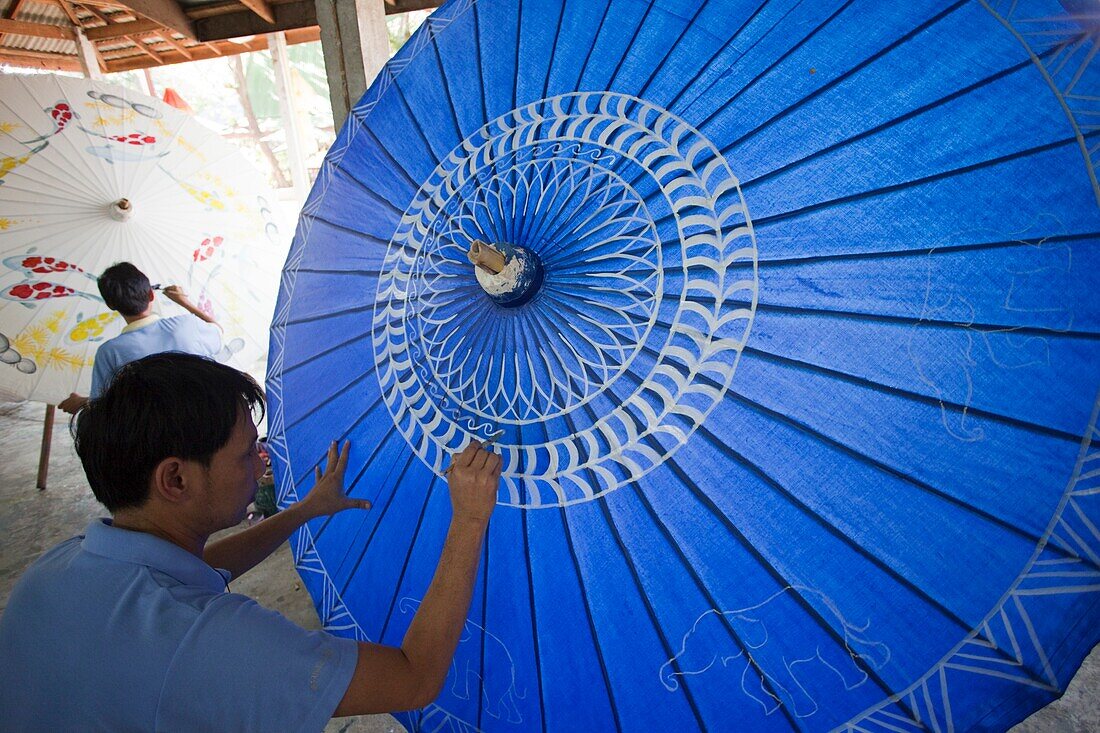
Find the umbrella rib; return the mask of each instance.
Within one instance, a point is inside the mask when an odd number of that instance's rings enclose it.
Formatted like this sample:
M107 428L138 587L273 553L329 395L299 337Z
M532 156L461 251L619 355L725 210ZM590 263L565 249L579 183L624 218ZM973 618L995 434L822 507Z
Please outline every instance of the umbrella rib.
M418 117L411 107L399 82L395 82L392 88L396 91L397 98L401 103L407 114L407 119L411 126L415 130L422 141L432 161L433 170L443 158L442 154L436 151L421 125ZM396 158L386 150L387 156L396 162ZM419 190L422 184L414 183L414 189ZM375 138L381 148L381 140ZM410 175L408 180L413 181ZM370 129L364 126L364 129Z
M1017 247L1030 247L1038 250L1049 245L1077 242L1085 243L1093 239L1100 239L1100 230L1070 234L961 244L943 245L925 248L884 251L852 252L839 252L801 257L756 258L755 264L764 267L800 266L824 262L857 261L907 258L918 256L932 257L937 255L990 250ZM727 270L752 267L755 262L749 261L742 262L738 261L726 265Z
M853 4L854 0L846 0L841 6L816 26L804 37L746 83L739 88L737 92L727 98L723 98L721 103L714 111L694 127L700 131L723 112L731 108L736 100L744 93L762 79L769 77L778 66L800 49ZM695 97L689 105L694 103L716 85L721 78L720 76L712 85Z
M524 568L527 580L528 601L530 612L533 647L541 726L541 730L546 730L546 717L544 701L543 679L539 649L537 614L534 591L533 573L531 567L532 562L528 521L528 511L521 508L520 512L523 538ZM520 485L520 492L521 503L525 493L523 476L525 471L524 460L524 452L518 449L524 445L522 425L517 425L517 440L516 445L518 457L517 474L516 482Z
M812 509L755 464L723 443L721 439L701 425L698 430L710 443L758 476L775 491L817 524L883 572L934 608L946 619L970 633L979 627L970 627L967 622L933 596L922 589L884 561L876 557ZM1044 679L998 646L992 648L1007 661L1018 663L1038 680Z
M816 624L821 629L841 647L847 646L845 640L824 618L802 593L797 586L789 581L779 569L768 560L722 511L706 493L687 474L674 459L669 459L665 463L696 499L756 561L761 568L781 587L789 589L793 598ZM891 686L880 677L875 669L866 663L860 655L854 655L853 662L881 689L891 695ZM919 719L899 698L897 704L907 710L914 721Z
M385 639L390 623L393 618L395 607L398 602L402 585L406 576L413 552L417 545L427 511L436 487L440 483L438 475L432 474L420 513L402 564L402 568L394 585L393 595L379 634L380 642Z
M447 106L450 113L450 117L457 135L457 139L460 143L466 136L461 127L455 107L446 73L438 46L437 35L433 33L430 37L431 44L439 75L443 87L442 91L444 97L447 101ZM451 149L455 148L452 144Z
M678 545L666 524L662 521L638 482L631 483L636 496L667 543L679 560L683 568L691 578L697 589L715 611L720 611L720 604L703 582L702 578ZM725 613L720 613L722 624L731 639L760 678L765 691L777 702L792 729L796 731L803 730L788 708L786 702L781 699L772 687L771 681L755 658L751 648L742 640ZM675 656L670 653L670 660L679 669L679 663L674 660ZM651 449L657 441L650 436L649 441ZM893 693L888 687L882 687L888 696ZM681 683L687 688L687 679L682 675ZM618 537L618 530L613 530Z
M337 437L336 442L340 444L349 439L351 434L361 425L368 415L372 414L383 401L383 397L380 392L379 395L374 401L342 434ZM375 444L362 466L349 484L353 487L357 485L364 475L370 465L375 459L385 443L385 438L375 443ZM327 456L323 456L319 460L307 466L304 472L299 475L295 481L296 486L301 483L327 460ZM312 533L315 544L337 515L333 514L325 517L316 531Z
M285 376L293 372L302 367L310 364L316 360L354 343L373 338L374 332L370 330L365 331L347 340L326 348L320 351L311 352L307 359L284 367L282 374Z
M98 209L102 202L95 198L94 191L98 186L99 180L82 178L79 181L72 171L67 171L56 162L47 158L36 159L10 171L1 178L5 191L17 191L35 196L41 196L44 180L52 181L55 189L66 194L63 200L67 203L84 203L90 208ZM74 156L66 156L65 161L69 161ZM32 172L37 175L33 178L28 174Z
M615 86L615 82L621 70L623 64L628 56L636 41L641 30L645 25L655 4L656 3L649 2L638 24L634 29L629 42L626 46L617 63L607 83L603 86L607 89L613 89Z
M541 98L546 99L549 89L549 80L556 58L556 53L565 12L565 8L569 0L562 0L557 21L553 26L555 30L554 37L551 47L551 54L546 66L546 72L544 78Z
M856 541L837 528L768 474L758 465L749 460L724 442L704 425L699 425L696 432L702 436L715 448L754 474L808 518L873 565L934 608L946 619L969 632L973 630L961 617L885 562L872 554ZM689 488L695 485L687 483L687 478L671 457L666 461ZM733 526L719 511L715 514L726 524ZM629 376L639 386L642 380L635 375ZM890 690L889 686L882 683L883 689ZM999 647L998 652L1008 657ZM712 381L703 376L704 381Z
M1076 136L1055 141L995 158L905 181L863 191L820 202L784 212L753 219L753 225L759 231L763 226L854 202L872 198L914 187L932 183L1033 156L1063 147L1079 145ZM1100 136L1100 130L1083 135L1086 139Z
M924 32L968 3L968 0L959 0L888 44L883 45L880 49L835 78L815 89L805 96L782 110L736 139L726 144L722 151L723 155L756 133L790 114L803 105L830 90ZM799 46L796 47L779 59L766 71L736 93L729 101L730 103L780 63ZM728 103L720 107L703 122L696 126L701 129L710 122L722 111L728 107ZM825 22L831 21L840 11Z
M758 238L765 236L759 230L768 225L858 201L864 200L914 187L936 182L1046 152L1062 147L1079 145L1076 136L1055 141L1039 146L1017 151L1006 155L931 174L921 177L866 190L811 204L796 209L752 219ZM671 212L654 221L655 225L676 220L676 212ZM662 194L662 190L658 189L642 199L646 202ZM1100 136L1100 129L1083 135L1086 139Z
M601 512L631 576L637 593L645 608L652 627L659 639L666 655L671 660L676 657L658 620L656 612L644 588L635 563L628 550L614 521L605 497L600 497L594 500L600 508ZM685 679L682 689L700 731L706 730L706 724L692 693ZM599 481L590 468L585 471L593 487L599 486ZM596 416L590 405L585 404L584 411L592 422L596 423ZM571 431L576 434L578 429L571 417L567 414L565 420ZM636 481L631 484L637 493L641 493ZM740 647L740 640L734 635L734 640Z
M738 41L742 32L752 23L768 4L766 0L759 4L723 46L716 51L701 68L717 70L716 64L719 58ZM733 60L725 66L726 70L731 69L747 55L777 27L798 7L799 3L794 3L768 30L755 40ZM722 78L723 74L719 73L712 82L695 94L683 107L685 111L700 98L709 92ZM666 106L670 111L678 104L681 98L691 85L684 84Z
M483 123L488 122L487 96L485 88L485 76L483 68L482 41L480 29L479 8L478 4L474 2L471 7L472 11L474 40L475 65L478 71L480 98L481 116Z
M970 513L985 521L1036 545L1041 542L1042 538L1012 524L986 510L980 508L926 482L906 474L884 462L862 453L800 421L796 420L745 396L727 391L727 397L743 404L755 411L785 424L815 439L819 442L836 449L857 461L911 485L920 490L933 495ZM1084 558L1073 557L1059 548L1051 546L1055 552L1067 558L1078 559L1100 570L1099 566ZM711 379L702 376L701 380L716 386Z
M600 497L596 501L610 530L615 543L619 546L620 552L633 581L637 593L645 608L654 631L660 640L665 653L670 660L675 656L662 628L658 622L655 610L650 599L643 588L637 567L626 546L614 521L607 504L606 498ZM706 724L695 700L694 695L687 684L683 684L682 689L700 731L706 730ZM590 479L595 479L589 470Z
M358 129L367 135L374 144L375 149L382 153L391 166L392 170L399 173L411 187L412 191L419 191L421 184L416 181L393 154L388 150L370 126L364 124ZM396 92L396 97L409 113L412 125L425 141L429 154L433 159L438 160L419 127L414 116L405 101L403 92L399 84L395 82L392 87Z
M951 320L909 316L898 316L886 314L791 306L758 302L755 309L782 313L799 315L804 314L840 317L866 321L889 323L914 327L928 326L960 329L985 334L1010 333L1016 335L1052 336L1094 340L1100 338L1100 333L1093 332L1058 329L1051 327L998 324L973 322L968 323ZM753 307L751 301L731 298L722 301L724 305L741 305L747 307ZM674 294L664 294L661 299L679 301L681 297ZM694 298L687 299L713 307L714 301L701 301ZM1074 440L1081 440L1078 435Z
M352 308L294 319L288 319L283 325L287 327L294 325L300 325L306 323L311 323L342 315L368 311L372 311L375 307L375 303L369 303L369 304Z
M412 466L417 458L416 454L410 451L405 464L398 473L393 483L393 487L367 537L363 543L357 559L340 587L339 593L342 598L347 592L348 586L354 578L378 530L382 525L389 510L394 504L394 498L400 493L398 489L405 475Z
M602 649L600 645L591 608L589 604L579 563L569 527L568 513L565 507L559 507L559 515L562 525L562 533L569 551L578 586L577 586L585 612L589 631L599 665L616 731L622 733L622 726ZM544 443L550 443L551 439L545 422L533 423L541 429ZM534 599L532 590L532 608L534 608ZM530 557L528 553L528 565L530 568Z
M840 646L847 647L846 641L824 619L793 584L788 581L751 543L698 485L692 481L674 459L669 457L665 462L682 483L696 498L731 534L781 586L790 588L799 603L822 629ZM769 485L774 485L782 495L786 495L786 490L767 476L760 468L726 446L704 426L700 425L697 430L707 437L709 442L759 476ZM892 687L879 676L874 668L866 664L857 654L853 661L882 690L889 696L893 694ZM837 530L836 537L875 564L875 558ZM826 522L797 501L792 495L787 499L811 518L816 518L827 530L834 529ZM659 441L651 434L644 437L650 448L659 452L661 448ZM629 378L641 387L642 381L637 375L629 374ZM695 577L695 573L687 559L683 558L684 564ZM712 602L714 609L719 608L707 592L707 596ZM909 587L908 581L901 580L902 584ZM884 571L890 575L891 571L887 566ZM643 496L640 487L636 494ZM668 530L660 522L663 532ZM697 579L697 583L702 587L701 580ZM713 381L703 377L704 381Z
M589 603L579 562L569 526L569 521L565 507L559 507L559 514L563 527L563 533L576 577L580 594L584 608L590 633L605 686L616 731L622 733L622 726L603 652L596 629L592 610Z
M861 386L870 388L876 391L897 395L935 407L949 408L958 413L968 413L1030 432L1073 443L1080 443L1082 436L1062 430L1022 420L972 406L965 405L876 382L872 380L807 362L787 357L746 346L743 351L758 355L762 358L782 362ZM1028 333L1026 329L1003 329L1015 333ZM792 312L805 313L813 311L807 309L788 309ZM849 315L841 312L825 311L825 314ZM869 320L889 320L880 317L868 316ZM667 328L672 324L659 321L657 325L661 325ZM959 326L959 324L947 323L937 325ZM898 319L903 323L910 323L910 321ZM920 325L919 321L912 325ZM1043 331L1047 336L1051 333Z
M577 79L572 86L573 89L581 89L581 84L588 69L589 63L597 45L607 19L610 14L610 8L615 0L607 0L604 5L604 9L598 26L587 51L586 56L580 67Z
M331 402L343 395L371 375L377 370L377 363L371 365L357 377L347 384L328 396L327 402ZM317 407L314 408L292 421L285 424L284 431L288 431L302 422L312 416Z
M400 217L404 212L365 183L353 175L338 163L334 168L336 175L350 182L358 188L371 199L377 202Z
M515 71L511 77L511 106L507 109L516 109L516 101L519 97L519 54L520 40L524 31L524 0L516 0L516 67Z
M688 33L695 25L700 15L710 0L699 2L693 15L689 18L679 18L687 21L677 38L664 46L664 54L660 60L652 63L652 70L649 76L634 96L645 99L646 91L662 69L674 50L684 40Z
M969 633L973 627L935 597L910 580L883 560L877 557L822 516L766 472L762 467L754 463L725 443L704 426L699 426L697 430L710 444L728 457L740 464L758 477L777 494L782 497L813 522L903 587L907 588L916 596L922 599L948 621Z
M751 179L741 181L741 188L743 192L753 185L766 181L775 176L797 168L811 161L896 126L972 93L982 88L1033 65L1031 61L1027 60L1009 67L953 92L847 138L841 140Z

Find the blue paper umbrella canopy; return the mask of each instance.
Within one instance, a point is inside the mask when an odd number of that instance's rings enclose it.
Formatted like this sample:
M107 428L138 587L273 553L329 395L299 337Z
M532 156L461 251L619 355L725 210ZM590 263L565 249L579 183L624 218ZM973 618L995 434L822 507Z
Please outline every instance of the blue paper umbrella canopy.
M1002 730L1060 693L1100 633L1100 454L1093 445L1100 380L1100 211L1095 166L1100 75L1094 21L1055 2L793 2L662 0L469 0L445 4L388 65L345 123L304 208L272 329L271 422L282 500L303 496L330 439L352 440L348 490L375 507L312 522L296 536L296 559L328 629L361 639L399 644L434 572L451 510L443 468L471 437L496 439L505 470L472 605L448 681L436 703L402 719L410 728L453 731L850 730ZM473 266L470 247L503 261Z

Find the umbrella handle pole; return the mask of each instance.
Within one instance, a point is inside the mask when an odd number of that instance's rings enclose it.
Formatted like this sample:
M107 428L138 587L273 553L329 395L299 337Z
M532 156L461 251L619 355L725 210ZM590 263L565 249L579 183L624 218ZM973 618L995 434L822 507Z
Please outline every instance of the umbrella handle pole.
M469 261L474 265L494 274L499 274L504 268L506 257L502 251L484 242L475 239L471 243L467 255Z
M47 479L51 449L56 407L52 404L47 406L44 420L40 454L36 485L39 490L45 490L47 487Z

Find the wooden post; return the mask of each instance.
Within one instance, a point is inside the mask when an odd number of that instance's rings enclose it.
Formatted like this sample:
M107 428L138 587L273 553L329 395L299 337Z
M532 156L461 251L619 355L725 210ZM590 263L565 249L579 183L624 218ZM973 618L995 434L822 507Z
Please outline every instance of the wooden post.
M81 68L86 78L91 79L102 79L102 75L96 50L91 41L90 42L81 29L76 29L77 55L81 65Z
M306 195L309 184L309 179L301 144L301 129L295 103L291 81L291 66L287 50L286 36L284 32L268 34L268 46L271 53L277 91L287 146L287 154L296 201L299 205Z
M155 98L158 97L156 89L150 69L147 67L143 69L147 92L150 96ZM135 41L136 43L140 43L140 39Z
M52 404L46 406L45 418L44 420L39 463L37 478L37 488L44 491L47 487L47 479L51 449L56 407Z
M335 128L339 130L351 109L389 59L389 43L385 17L384 0L316 0L316 13L321 32L321 38Z

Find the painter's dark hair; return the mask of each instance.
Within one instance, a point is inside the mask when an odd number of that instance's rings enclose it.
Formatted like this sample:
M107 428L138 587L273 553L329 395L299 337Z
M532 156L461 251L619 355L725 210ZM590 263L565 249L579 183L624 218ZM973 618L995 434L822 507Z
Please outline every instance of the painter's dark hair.
M151 284L147 276L130 262L119 262L106 269L97 280L98 289L107 306L125 316L138 316L149 307L149 295L151 291Z
M262 420L265 400L261 389L252 377L233 368L196 355L172 352L148 356L123 366L100 397L89 401L70 423L77 451L94 495L110 512L143 505L149 497L149 482L156 466L168 456L197 461L208 468L213 454L227 444L242 407L250 413L258 411Z

